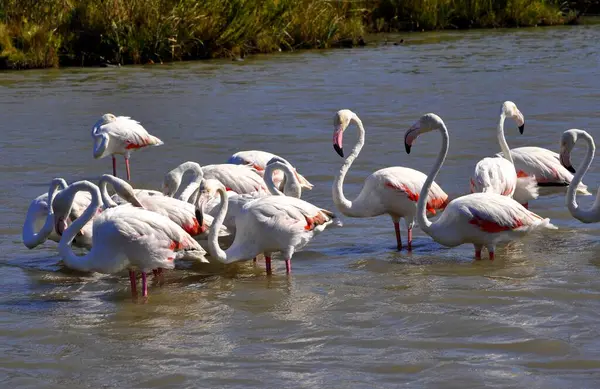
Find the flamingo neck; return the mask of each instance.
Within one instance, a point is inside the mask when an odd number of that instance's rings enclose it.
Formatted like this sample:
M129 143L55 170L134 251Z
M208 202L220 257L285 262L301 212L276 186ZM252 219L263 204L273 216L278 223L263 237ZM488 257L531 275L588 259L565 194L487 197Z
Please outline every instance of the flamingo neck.
M114 202L108 193L107 187L108 181L104 176L100 179L99 184L99 188L104 209L111 208L119 206L118 205L115 201Z
M216 257L219 261L223 262L227 262L227 253L221 249L218 243L218 236L224 220L228 210L228 196L225 188L218 187L217 191L220 197L220 201L218 208L217 215L212 224L208 239L208 247L211 255Z
M266 166L264 173L264 180L269 192L273 195L277 195L281 196L285 195L290 197L301 198L301 185L295 173L288 164L280 162L274 162ZM284 178L283 193L278 189L273 181L273 173L277 170L281 170L284 174Z
M338 210L346 216L355 217L361 216L361 212L353 206L353 202L349 200L344 196L343 189L344 180L346 175L354 161L358 156L365 142L365 130L361 120L355 116L352 119L357 125L359 133L358 141L353 148L350 154L344 162L338 174L334 179L332 190L333 200Z
M88 254L82 256L78 256L72 251L71 244L77 234L92 218L96 214L97 208L101 205L100 201L101 195L98 187L88 181L80 181L70 185L64 192L65 198L71 205L78 191L87 191L91 196L91 202L81 216L74 221L64 232L59 244L59 252L66 266L72 269L83 271L92 271L94 266L95 258L94 246Z
M27 248L32 249L45 241L52 232L54 228L54 220L52 208L52 204L54 200L56 192L67 187L66 181L60 177L52 181L49 188L47 200L47 204L48 210L44 224L38 233L35 232L35 227L37 219L39 215L39 208L36 208L33 203L28 210L22 233L22 238L24 243Z
M500 147L504 158L508 160L510 163L514 165L513 159L508 145L505 138L504 129L504 125L506 118L505 114L501 113L499 122L497 128L497 136Z
M435 163L427 177L427 178L421 190L418 202L416 215L418 224L423 231L429 235L432 233L432 222L427 218L426 207L429 191L446 158L449 147L449 135L445 124L443 124L439 129L442 135L442 146Z
M199 185L203 177L203 172L202 168L197 162L188 161L183 163L166 174L165 181L170 181L175 184L172 189L173 197L183 201L187 201L196 188L192 186ZM193 172L193 176L187 183L178 196L174 195L181 189L182 179L184 174L189 171Z
M577 203L576 198L576 194L577 188L582 181L583 177L591 165L593 159L595 154L595 146L593 138L586 132L581 130L575 130L578 139L583 138L587 144L587 151L584 159L579 166L575 175L568 187L566 199L567 206L572 216L585 223L590 223L600 221L600 189L591 208L586 210L582 209Z

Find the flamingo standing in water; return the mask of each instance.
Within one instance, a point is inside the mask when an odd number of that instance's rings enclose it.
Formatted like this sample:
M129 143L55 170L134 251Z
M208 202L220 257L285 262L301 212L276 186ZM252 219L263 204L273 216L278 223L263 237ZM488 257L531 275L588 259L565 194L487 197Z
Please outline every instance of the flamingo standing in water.
M504 134L504 123L507 117L515 120L522 135L524 128L524 119L522 114L513 102L509 101L505 101L502 106L499 123L497 129L497 136L500 147L503 152L504 158L490 157L485 158L478 162L475 168L474 176L470 179L471 187L471 193L495 193L512 197L527 208L529 200L536 199L538 195L537 182L535 177L517 177L517 173Z
M56 230L62 237L59 244L59 253L67 267L80 271L106 273L115 273L127 268L129 273L133 298L137 297L135 269L140 269L142 277L142 297L148 297L146 273L150 270L161 268L174 269L174 259L183 253L188 257L194 254L199 261L208 262L204 256L205 252L197 242L179 226L168 218L142 208L123 206L107 209L97 216L93 222L93 243L91 251L83 256L75 255L70 245L77 232L96 215L98 209L101 205L100 192L97 186L88 181L79 181L70 185L64 190L66 198L72 201L78 191L88 191L91 196L91 202L81 216L65 229L66 222L57 220Z
M412 249L412 232L419 194L427 176L416 170L403 167L390 167L378 170L367 177L359 195L354 201L347 200L343 193L343 185L346 174L353 162L359 154L364 144L365 138L365 132L362 122L355 113L348 109L344 109L337 112L334 118L333 148L342 157L344 156L342 141L344 132L351 122L357 123L359 131L359 139L334 180L333 187L333 200L338 210L343 214L350 217L372 217L387 214L391 216L395 228L398 251L402 248L399 224L400 218L404 218L406 222L408 231L408 250ZM434 182L429 193L430 200L427 204L427 210L433 214L438 210L444 209L448 201L448 195Z
M250 259L261 253L265 256L267 274L271 274L271 252L282 251L286 265L286 273L291 273L291 259L295 251L303 247L316 235L321 232L334 221L335 215L329 211L317 207L303 200L286 196L268 196L255 199L244 204L242 210L235 220L236 232L232 245L224 252L218 245L217 229L220 228L228 211L228 192L222 183L213 179L203 180L200 189L200 196L198 218L202 217L202 209L203 199L212 197L218 192L220 200L219 210L214 222L213 228L210 232L208 246L210 254L225 264Z
M39 196L32 201L28 209L26 217L22 230L22 237L24 245L30 249L37 247L48 239L56 242L60 242L60 237L54 229L54 218L51 209L49 199L53 199L52 202L54 209L59 209L64 216L68 212L68 219L73 220L79 217L91 201L91 196L85 192L79 192L73 200L72 204L66 204L64 196L59 192L66 188L67 184L65 180L61 178L55 178L51 183L48 192ZM74 239L73 245L79 247L90 248L92 243L92 231L91 224L86 224Z
M96 160L111 155L113 167L113 175L116 176L116 163L115 154L123 154L126 166L127 180L131 180L129 160L132 151L149 146L159 146L164 143L158 138L149 134L141 124L129 117L121 116L116 116L110 113L106 113L94 124L91 135L94 140L93 156Z
M232 164L236 164L247 165L253 167L264 177L266 174L265 170L268 163L274 158L278 158L288 164L293 170L294 174L301 185L303 189L312 190L313 186L307 179L297 172L295 168L286 160L274 154L268 152L257 150L247 150L245 151L240 151L234 154L228 159L227 163ZM276 171L273 180L280 190L285 182L285 176Z
M446 127L441 118L431 112L421 117L405 134L405 152L410 153L412 145L419 135L438 129L442 135L442 147L435 163L422 188L417 206L417 220L421 229L439 243L448 247L453 247L466 243L472 243L475 248L475 259L481 259L481 251L483 246L487 247L489 253L490 261L494 259L495 248L497 244L516 240L535 230L548 229L557 229L548 219L543 219L536 214L528 210L512 198L494 193L475 193L460 197L450 202L439 219L432 223L427 217L426 210L426 203L430 188L442 165L445 160L449 146L449 135Z
M583 139L587 144L587 150L586 155L569 186L566 196L566 204L572 216L584 223L594 223L600 221L600 189L599 189L595 200L591 208L583 210L577 203L576 196L576 188L581 182L583 177L588 170L594 158L595 152L595 144L591 135L583 130L575 129L571 129L564 132L562 137L560 155L561 159L566 158L569 152L568 142L572 140L574 145L578 139Z

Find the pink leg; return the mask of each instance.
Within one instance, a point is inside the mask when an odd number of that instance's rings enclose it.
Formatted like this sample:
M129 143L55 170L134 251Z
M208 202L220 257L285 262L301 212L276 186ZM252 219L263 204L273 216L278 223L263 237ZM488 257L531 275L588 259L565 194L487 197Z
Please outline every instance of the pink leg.
M286 268L286 274L292 273L291 272L291 259L287 259L285 260Z
M394 226L396 235L397 243L397 249L400 250L402 249L401 237L400 232L399 222L394 222Z
M147 282L146 272L142 272L142 297L147 297L148 293Z
M135 271L130 270L129 273L131 288L132 296L133 298L137 298L137 293L136 278Z
M271 264L271 257L265 256L265 260L266 270L267 274L271 274L272 273Z
M408 250L411 251L412 249L412 228L409 227L408 230Z
M116 160L113 154L112 159L113 170L113 174L116 178L117 175L116 170Z
M129 158L125 157L126 170L127 174L127 180L129 181L131 180L130 175L130 171Z
M475 249L475 259L477 260L481 260L481 254L482 246L477 246L476 244Z
M528 209L528 203L524 203L526 204L523 204L524 208Z
M494 259L494 252L492 251L490 251L489 254L490 261L493 261Z

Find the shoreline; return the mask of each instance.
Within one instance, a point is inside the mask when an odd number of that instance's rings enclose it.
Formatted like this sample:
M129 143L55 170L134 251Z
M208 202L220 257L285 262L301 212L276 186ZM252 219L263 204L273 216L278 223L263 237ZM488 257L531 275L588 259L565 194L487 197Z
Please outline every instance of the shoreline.
M481 9L473 11L474 0L465 2L457 1L454 9L444 12L442 0L433 0L436 9L423 9L421 2L414 0L381 0L374 5L365 1L342 0L335 2L320 0L264 0L248 1L194 0L168 1L146 0L130 3L126 0L114 0L108 5L97 0L84 0L75 5L58 5L54 8L30 6L33 9L22 9L18 0L7 0L8 5L0 6L0 70L15 70L81 67L116 67L133 64L142 65L223 58L241 60L248 55L298 50L359 47L373 44L371 38L381 34L411 34L436 31L458 31L596 24L587 22L587 16L576 9L562 9L551 1L529 0L518 9L513 5L511 9L497 9L487 3L478 4ZM411 42L391 42L396 45L407 44Z

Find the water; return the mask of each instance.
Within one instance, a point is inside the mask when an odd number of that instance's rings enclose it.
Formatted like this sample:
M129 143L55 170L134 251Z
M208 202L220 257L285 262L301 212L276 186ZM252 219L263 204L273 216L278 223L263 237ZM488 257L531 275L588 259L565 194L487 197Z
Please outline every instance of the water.
M406 35L407 44L254 57L242 62L221 61L107 69L47 70L0 74L0 102L3 107L0 147L2 164L0 295L0 382L2 387L34 388L131 387L156 388L391 388L400 386L438 388L492 387L505 388L592 388L600 379L600 250L598 225L583 225L568 215L562 193L545 196L530 204L534 211L551 218L560 229L499 250L496 261L472 261L472 246L444 249L417 230L413 253L397 252L390 218L344 219L344 228L327 231L294 256L294 272L287 278L282 261L275 261L273 277L264 276L264 262L235 265L220 272L171 271L164 287L151 286L148 304L131 303L126 275L89 275L69 271L61 266L54 241L30 251L21 242L20 232L29 201L46 190L51 178L93 179L110 170L110 159L93 160L90 128L103 112L130 115L166 142L164 146L132 155L133 185L159 189L163 174L186 159L204 164L224 162L235 150L266 149L289 159L316 187L303 198L334 211L330 185L342 162L331 146L333 114L340 108L351 108L361 117L367 129L366 146L349 173L345 188L347 197L354 198L368 173L393 164L429 171L440 146L439 133L422 137L407 156L402 145L404 132L423 113L436 112L445 120L451 134L450 153L437 181L449 194L467 193L469 177L478 159L499 152L494 133L501 102L512 99L526 116L526 133L520 136L514 124L507 124L507 139L510 146L536 145L557 151L561 133L568 128L583 128L598 136L600 84L598 73L600 26ZM600 177L596 163L584 179L594 192ZM348 149L357 137L353 126L344 138ZM581 161L583 146L574 151L574 163Z

